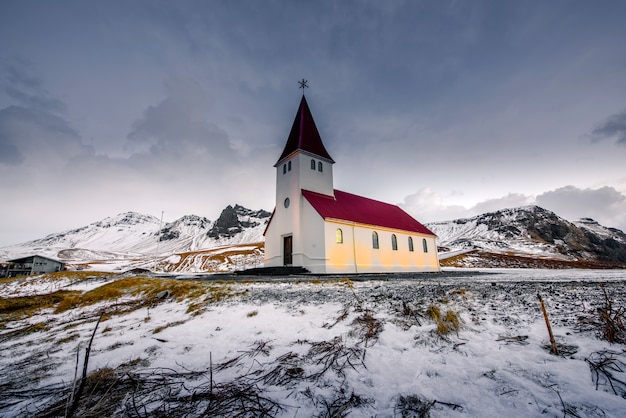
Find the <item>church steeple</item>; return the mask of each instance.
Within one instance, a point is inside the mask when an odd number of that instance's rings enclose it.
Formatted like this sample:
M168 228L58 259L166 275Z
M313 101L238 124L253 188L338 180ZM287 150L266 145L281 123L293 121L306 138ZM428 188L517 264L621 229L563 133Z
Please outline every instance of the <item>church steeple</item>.
M335 163L325 148L314 121L304 95L303 95L286 144L282 153L275 165L276 166L284 159L298 150L304 151L327 160L331 163Z

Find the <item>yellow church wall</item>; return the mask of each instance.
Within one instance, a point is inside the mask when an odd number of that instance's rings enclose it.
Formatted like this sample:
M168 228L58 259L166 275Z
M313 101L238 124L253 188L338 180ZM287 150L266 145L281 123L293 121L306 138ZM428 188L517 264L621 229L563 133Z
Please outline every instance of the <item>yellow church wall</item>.
M360 273L441 271L436 250L436 237L417 234L408 234L402 231L382 228L376 228L359 224L327 220L325 223L326 273ZM378 234L379 248L373 249L372 235L374 231ZM343 243L338 243L336 239L337 229L342 229ZM397 250L392 250L392 234L396 234L397 242ZM408 239L411 236L413 240L414 251L409 251ZM427 239L428 253L423 251L423 239Z

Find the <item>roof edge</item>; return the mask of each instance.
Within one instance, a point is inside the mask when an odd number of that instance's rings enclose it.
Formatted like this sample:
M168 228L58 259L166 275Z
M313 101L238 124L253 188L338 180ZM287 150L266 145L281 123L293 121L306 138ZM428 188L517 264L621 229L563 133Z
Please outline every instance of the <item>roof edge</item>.
M339 219L337 218L327 217L323 219L326 221L340 224L358 226L365 227L369 229L383 230L385 231L396 232L408 235L421 236L432 236L437 237L437 235L430 231L430 234L419 232L411 231L389 227L358 222Z
M278 160L274 165L274 168L278 166L283 162L291 158L297 154L300 153L319 159L326 162L330 164L335 164L335 161L322 156L318 155L306 150L299 148L294 151L286 156Z

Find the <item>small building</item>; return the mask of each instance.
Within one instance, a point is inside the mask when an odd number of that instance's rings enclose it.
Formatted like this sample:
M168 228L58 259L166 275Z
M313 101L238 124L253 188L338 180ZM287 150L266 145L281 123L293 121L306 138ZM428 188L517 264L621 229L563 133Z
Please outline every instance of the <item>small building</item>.
M39 255L35 255L11 260L7 261L8 267L6 277L26 276L36 274L43 274L65 270L65 265L63 262Z
M333 182L333 160L323 144L307 103L303 95L285 147L276 164L276 206L265 232L265 254L264 263L265 267L294 266L303 267L313 273L336 273L427 272L440 271L435 234L397 206L334 189Z
M0 278L4 278L8 277L8 275L9 263L1 262L0 265Z

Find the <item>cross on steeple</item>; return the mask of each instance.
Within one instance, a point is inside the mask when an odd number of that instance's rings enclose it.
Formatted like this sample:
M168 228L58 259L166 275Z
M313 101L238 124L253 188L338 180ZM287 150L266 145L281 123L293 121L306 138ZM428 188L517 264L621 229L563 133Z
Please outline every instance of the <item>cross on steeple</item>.
M304 89L310 87L307 85L308 81L303 78L302 80L298 81L299 85L300 85L299 88L301 88L303 91L304 94Z

